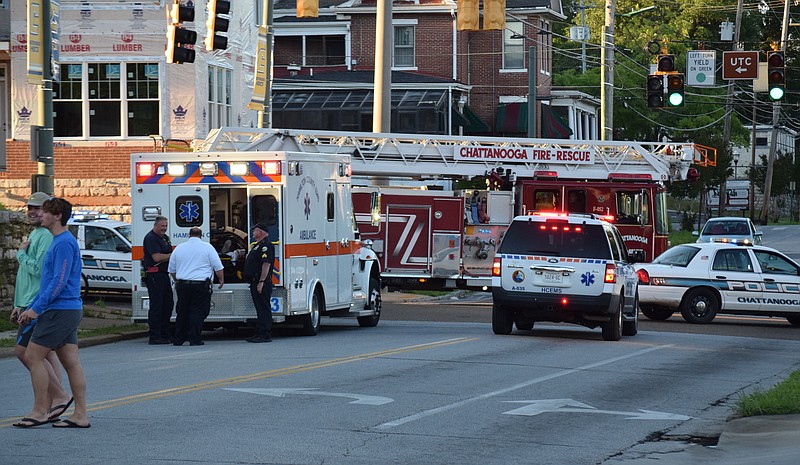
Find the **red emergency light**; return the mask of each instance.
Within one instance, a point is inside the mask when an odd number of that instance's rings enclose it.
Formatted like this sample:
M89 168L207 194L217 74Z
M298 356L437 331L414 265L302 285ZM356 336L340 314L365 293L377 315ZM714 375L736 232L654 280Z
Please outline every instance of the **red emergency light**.
M279 161L260 161L261 170L263 175L277 175L281 174L281 167Z
M137 177L148 177L152 176L156 174L156 167L155 163L136 163L136 171Z
M643 173L610 173L608 176L608 180L615 181L651 181L653 177L649 174Z
M534 177L537 178L557 178L559 174L555 171L534 171Z

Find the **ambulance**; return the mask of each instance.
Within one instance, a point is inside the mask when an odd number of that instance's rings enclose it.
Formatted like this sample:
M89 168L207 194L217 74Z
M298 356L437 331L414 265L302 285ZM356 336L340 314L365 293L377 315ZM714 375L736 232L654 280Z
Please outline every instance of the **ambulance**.
M224 267L224 287L213 286L212 309L205 321L207 327L231 327L255 321L256 314L248 286L242 276L245 259L252 238L252 227L258 223L265 223L276 251L272 284L271 309L274 322L298 326L304 335L315 335L319 330L321 316L356 318L360 326L370 327L378 325L381 308L381 283L379 262L368 241L361 242L354 218L351 194L351 161L349 156L281 151L213 152L131 154L132 240L133 276L141 277L144 237L153 227L155 218L162 215L169 220L168 234L174 247L188 239L189 230L194 227L202 228L203 238L217 250ZM139 278L132 285L132 321L147 322L149 297Z

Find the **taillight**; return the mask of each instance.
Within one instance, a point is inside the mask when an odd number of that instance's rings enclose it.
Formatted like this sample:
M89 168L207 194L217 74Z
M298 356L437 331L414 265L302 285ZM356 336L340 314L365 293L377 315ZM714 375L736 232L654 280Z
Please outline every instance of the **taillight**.
M616 283L616 268L615 264L611 263L607 263L605 270L604 283Z
M497 277L501 276L501 258L499 257L495 257L493 261L492 270L492 276Z
M639 269L638 271L637 269L637 274L638 280L640 284L650 284L650 280L648 272L644 269Z

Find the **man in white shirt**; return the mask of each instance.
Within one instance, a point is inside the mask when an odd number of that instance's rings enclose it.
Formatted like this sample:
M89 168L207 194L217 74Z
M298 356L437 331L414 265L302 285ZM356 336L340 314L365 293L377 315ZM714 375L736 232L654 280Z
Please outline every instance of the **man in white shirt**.
M185 242L176 246L169 260L168 271L174 280L177 294L175 338L173 345L181 346L187 339L192 346L205 344L201 338L202 326L210 311L213 275L216 274L220 289L224 284L223 266L217 252L212 245L201 240L202 230L196 226L189 230L189 239Z

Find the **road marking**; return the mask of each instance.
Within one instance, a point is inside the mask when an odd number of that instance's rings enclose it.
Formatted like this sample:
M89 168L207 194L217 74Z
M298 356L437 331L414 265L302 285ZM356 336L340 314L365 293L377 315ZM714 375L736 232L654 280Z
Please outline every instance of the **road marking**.
M205 350L203 351L186 353L184 354L173 355L161 357L146 359L143 361L155 361L166 360L184 357L191 356L213 352L213 350Z
M528 405L509 411L502 413L510 415L534 416L544 413L552 412L589 413L619 415L626 416L626 419L643 420L677 420L682 421L691 419L692 417L683 415L640 409L635 412L604 410L597 409L591 406L572 399L547 399L543 400L533 400L505 401L511 403L524 403Z
M90 412L182 394L209 389L215 389L240 383L289 375L337 365L412 352L439 348L462 343L477 341L480 338L472 338L461 337L374 352L325 360L239 376L138 394L89 404L86 410ZM0 428L8 427L19 420L19 416L10 418L0 419Z
M225 390L242 392L277 397L283 397L287 394L312 395L328 396L350 398L354 399L350 404L377 405L382 405L393 402L394 400L386 397L347 393L339 393L319 391L315 388L225 388Z
M653 351L669 348L674 346L674 344L657 346L652 347L628 354L597 362L572 369L565 370L523 382L506 388L469 398L450 404L420 412L416 414L397 419L377 426L378 429L389 429L430 416L457 408L482 400L494 397L526 387L546 381L582 371L591 369L623 360L643 355Z

